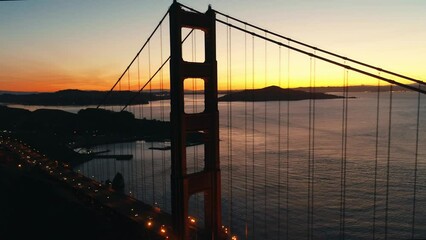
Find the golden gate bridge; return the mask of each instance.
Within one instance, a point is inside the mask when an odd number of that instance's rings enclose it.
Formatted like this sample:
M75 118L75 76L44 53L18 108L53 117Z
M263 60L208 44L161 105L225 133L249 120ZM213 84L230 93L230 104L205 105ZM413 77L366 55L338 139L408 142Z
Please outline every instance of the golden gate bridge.
M426 237L424 174L424 139L425 113L422 104L425 82L328 51L257 26L209 7L207 12L203 13L174 1L146 41L97 107L113 111L130 111L136 118L170 122L171 130L170 137L161 141L134 141L97 146L95 151L131 156L131 160L97 159L82 164L74 169L49 159L17 140L2 136L2 144L12 149L18 147L21 160L19 168L25 165L40 167L95 205L105 207L109 213L127 217L141 226L149 239L417 239ZM322 87L317 86L318 79L328 77L337 72L340 77L339 97L324 97ZM352 98L352 79L361 79L374 90L364 98ZM133 94L123 106L109 106L108 99L114 92L128 91ZM118 171L123 177L125 195L112 189L105 180L114 178ZM136 105L133 101L144 94L163 96L160 100ZM305 85L304 92L290 89L294 83ZM191 143L189 134L199 134L201 140ZM357 107L372 104L360 113ZM169 36L163 29L168 20ZM285 98L275 97L276 92ZM226 35L218 36L218 30Z

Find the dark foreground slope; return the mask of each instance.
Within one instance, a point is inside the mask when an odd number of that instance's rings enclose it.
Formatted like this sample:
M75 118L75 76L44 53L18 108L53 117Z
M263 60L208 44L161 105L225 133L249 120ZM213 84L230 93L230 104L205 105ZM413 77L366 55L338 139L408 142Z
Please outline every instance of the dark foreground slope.
M5 240L18 240L35 239L54 240L59 239L66 240L79 239L83 240L96 239L108 240L131 239L144 239L141 235L140 227L118 216L113 216L107 215L103 212L78 198L69 188L64 188L59 182L47 177L42 172L35 169L16 167L16 157L12 154L4 149L0 148L0 188L1 192L0 203L0 239Z

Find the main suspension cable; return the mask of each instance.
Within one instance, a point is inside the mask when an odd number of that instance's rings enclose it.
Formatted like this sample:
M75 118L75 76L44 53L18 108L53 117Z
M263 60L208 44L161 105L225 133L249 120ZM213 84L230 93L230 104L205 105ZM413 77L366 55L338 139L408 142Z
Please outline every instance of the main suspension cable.
M150 78L142 87L143 88L140 88L138 92L134 94L132 98L130 98L128 102L126 104L121 110L122 111L124 111L134 100L145 88L147 85L151 83L151 82L154 78L162 69L165 65L171 58L171 56L169 56L163 63ZM186 36L182 41L183 44L191 34L194 30L193 28Z
M151 34L145 42L141 48L137 53L130 63L118 79L112 87L105 95L103 99L96 108L98 109L105 101L111 93L116 86L121 80L125 74L129 69L131 66L139 56L140 54L146 46L150 41L153 36L156 32L157 30L163 22L167 15L169 14L170 8L169 8L155 28Z
M317 51L325 53L334 57L340 58L346 61L352 62L362 66L366 67L405 79L422 85L426 85L426 82L416 79L400 74L368 64L334 53L325 50L293 39L270 31L266 29L262 28L241 20L213 9L214 12L227 18L231 19L244 25L249 26L260 31L286 40L289 42L293 42L305 47L313 49ZM378 77L378 76L359 69L348 66L344 66L339 63L320 56L316 56L316 58L357 72L373 77L380 79L389 83L397 85L408 89L426 94L426 91L421 90L420 87L416 88L409 85L403 84L390 79ZM262 38L262 36L260 35L237 26L225 22L217 18L216 21L227 25L235 28L239 30ZM271 39L267 39L267 40L291 49L298 52L308 55L312 56L312 54L306 51L296 48L285 45L277 41ZM181 6L186 8L197 13L202 13L194 9L185 5L179 3Z
M246 22L236 18L229 15L216 10L214 10L214 12L225 17L233 20L240 23L258 30L262 32L265 32L276 37L278 37L287 40L287 41L296 43L302 46L310 48L320 52L325 53L334 57L340 58L347 61L355 63L362 66L370 68L389 74L408 80L415 82L422 85L426 85L426 82L416 79L400 74L384 69L353 59L319 48L293 39L282 35L277 33L272 32L268 30L257 26ZM221 20L216 20L219 21Z
M289 45L266 37L261 35L254 32L249 31L242 28L226 22L218 19L216 21L244 32L248 33L261 39L263 39L276 44L290 49L297 52L313 57L340 67L356 72L360 73L364 75L379 79L391 84L395 85L414 91L426 94L426 90L421 89L413 86L401 83L391 79L387 78L356 68L349 65L340 63L336 61L317 55L311 53Z

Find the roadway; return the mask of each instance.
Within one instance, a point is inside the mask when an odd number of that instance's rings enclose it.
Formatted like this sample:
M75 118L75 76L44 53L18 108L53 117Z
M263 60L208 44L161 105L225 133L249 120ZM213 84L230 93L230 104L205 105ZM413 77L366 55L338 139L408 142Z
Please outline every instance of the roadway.
M47 177L57 182L65 188L69 189L76 196L82 201L97 209L107 216L120 219L129 223L138 225L141 230L141 235L146 239L174 239L171 226L171 216L160 209L143 203L132 197L115 191L110 186L106 186L95 180L73 171L70 165L54 160L48 158L35 149L16 139L6 136L0 136L0 160L7 164L12 164L18 169L37 169Z

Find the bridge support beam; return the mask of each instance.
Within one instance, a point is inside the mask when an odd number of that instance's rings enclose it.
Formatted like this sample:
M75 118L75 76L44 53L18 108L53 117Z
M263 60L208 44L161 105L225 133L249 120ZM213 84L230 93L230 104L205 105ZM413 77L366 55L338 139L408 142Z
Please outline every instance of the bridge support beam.
M208 237L203 239L223 239L221 228L221 194L219 150L219 120L217 90L217 72L215 26L215 13L211 8L204 14L186 11L175 1L170 10L170 47L171 51L170 70L171 100L171 111L170 116L172 131L171 138L172 170L171 175L172 209L173 227L178 240L189 240L188 202L191 195L198 193L204 193L204 209L205 227ZM204 31L204 39L205 61L201 63L185 62L182 56L182 27L193 29ZM186 143L187 135L191 132L198 132L204 134L204 169L199 172L187 174ZM188 114L184 112L184 81L188 78L198 78L204 81L204 101L205 107L204 112Z

